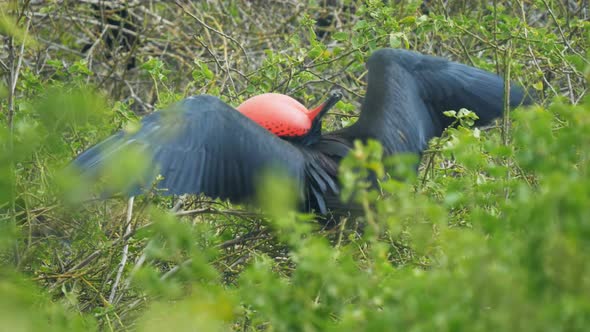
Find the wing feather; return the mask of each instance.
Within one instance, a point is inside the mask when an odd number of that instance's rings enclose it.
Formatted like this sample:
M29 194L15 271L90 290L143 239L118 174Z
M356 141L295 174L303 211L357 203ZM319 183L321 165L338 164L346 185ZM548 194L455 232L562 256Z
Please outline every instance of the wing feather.
M83 174L94 175L100 174L100 168L106 166L109 159L115 158L123 146L138 143L145 147L151 161L152 175L143 183L138 183L136 187L149 188L157 173L164 177L157 186L169 194L201 193L214 198L230 199L237 202L246 200L254 194L259 174L268 169L278 168L285 172L300 186L307 186L306 169L309 163L301 148L279 138L246 117L230 106L213 96L202 95L185 99L170 110L157 112L143 118L140 130L132 134L119 133L79 155L73 163ZM137 194L140 190L135 190L132 194Z
M439 135L453 120L443 115L445 111L466 108L476 113L479 117L478 125L487 124L502 114L504 101L504 80L499 76L483 70L441 58L399 49L383 49L373 53L368 61L369 70L367 91L359 119L353 126L331 134L339 137L364 139L373 138L380 141L388 154L400 152L421 153L431 138ZM532 101L519 86L512 84L510 91L510 105L530 104Z

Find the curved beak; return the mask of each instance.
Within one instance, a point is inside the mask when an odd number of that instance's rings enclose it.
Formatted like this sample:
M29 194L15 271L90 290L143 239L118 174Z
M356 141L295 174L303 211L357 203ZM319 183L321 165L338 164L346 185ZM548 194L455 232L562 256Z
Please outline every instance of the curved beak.
M308 116L312 121L317 119L318 120L322 118L326 113L329 110L343 97L342 93L338 90L333 90L327 100L319 106L308 112Z

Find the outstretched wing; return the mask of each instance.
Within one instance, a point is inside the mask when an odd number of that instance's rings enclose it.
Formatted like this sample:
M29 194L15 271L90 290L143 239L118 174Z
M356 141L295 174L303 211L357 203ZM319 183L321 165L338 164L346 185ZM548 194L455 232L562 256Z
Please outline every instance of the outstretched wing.
M277 168L289 175L300 185L301 192L313 190L319 186L317 181L307 179L312 175L318 176L309 157L309 153L290 143L275 136L230 106L213 96L201 95L185 99L169 110L156 112L143 118L141 128L133 134L119 133L79 155L74 161L74 165L84 173L91 175L99 173L100 168L108 164L109 158L116 158L116 153L124 147L132 144L139 145L147 154L151 160L149 177L137 184L136 189L129 194L136 194L140 187L149 188L157 173L164 177L157 185L170 194L201 193L214 198L230 199L235 202L243 201L254 195L259 175L268 168ZM317 190L320 197L323 191Z
M484 125L501 116L504 104L504 78L484 70L447 60L443 58L424 55L414 52L402 50L394 50L396 61L412 75L416 81L419 89L420 96L434 112L434 115L443 116L442 112L449 110L458 110L463 107L474 111L479 117L479 124ZM510 90L510 106L515 107L521 104L530 104L531 100L518 85L512 84ZM442 118L448 121L448 117Z
M476 113L479 117L478 125L483 125L502 115L504 100L504 79L489 72L445 59L400 49L383 49L373 53L368 62L368 86L360 117L356 125L345 131L347 135L376 138L381 141L389 153L405 151L410 152L421 152L432 137L440 135L452 120L443 115L445 111L466 108ZM532 102L519 86L511 85L510 105L515 106Z

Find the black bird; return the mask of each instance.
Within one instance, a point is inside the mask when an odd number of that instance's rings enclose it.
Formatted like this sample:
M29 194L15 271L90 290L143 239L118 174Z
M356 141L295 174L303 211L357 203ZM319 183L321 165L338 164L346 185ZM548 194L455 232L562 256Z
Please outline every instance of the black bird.
M209 197L227 199L233 202L244 202L254 195L258 175L267 168L274 167L284 171L298 184L305 209L327 214L329 210L339 208L337 173L340 161L352 148L354 140L376 139L382 144L386 155L407 152L421 154L430 139L441 134L452 121L442 114L448 110L470 109L480 117L476 125L485 125L502 114L503 108L504 82L502 78L489 72L441 58L398 49L382 49L373 53L368 60L368 86L358 121L350 127L326 134L321 134L321 117L341 98L337 93L308 116L311 122L304 131L281 131L280 126L264 120L264 115L276 120L272 112L281 112L281 104L267 105L253 102L254 107L240 106L242 113L216 97L205 95L190 97L177 104L172 111L155 112L143 118L141 127L136 133L126 134L122 131L79 155L74 161L74 165L85 174L92 175L99 173L100 168L123 147L130 144L139 144L150 156L152 173L137 185L149 188L157 173L164 177L157 185L169 194L204 194ZM521 88L512 85L510 99L511 107L531 103ZM291 107L288 100L283 107L301 111L302 106ZM280 125L289 129L289 119L277 117L284 120ZM258 117L248 113L259 109Z

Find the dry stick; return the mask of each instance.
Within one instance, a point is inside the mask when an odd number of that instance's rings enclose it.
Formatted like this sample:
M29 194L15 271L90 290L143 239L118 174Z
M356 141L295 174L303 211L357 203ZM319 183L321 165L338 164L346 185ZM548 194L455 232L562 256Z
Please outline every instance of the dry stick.
M239 237L226 241L215 246L215 248L220 249L225 249L231 246L241 244L247 241L251 240L264 239L267 235L267 231L255 231L250 233L249 233ZM169 278L177 272L182 268L192 263L192 258L190 258L172 268L161 276L160 279L165 280Z
M91 262L94 260L102 253L103 249L97 249L89 255L84 259L74 266L67 271L66 271L60 274L63 275L69 275L73 273L75 271L86 266ZM58 282L51 287L54 288L62 283Z
M428 174L429 170L434 168L434 160L436 156L436 152L430 154L429 158L424 171L424 175L421 182L421 186L424 187L428 178Z
M170 212L175 213L179 212L188 198L188 196L187 194L183 194L178 197L178 201L176 203L170 211Z
M128 240L125 240L125 244L123 248L122 258L119 267L114 284L113 285L108 301L112 304L115 297L117 288L119 283L124 269L128 258L129 245ZM123 237L125 237L132 232L132 228L131 224L132 214L133 208L134 196L131 196L128 201L128 205L126 219L127 228Z
M14 38L9 36L9 48L10 64L11 70L9 74L10 80L10 89L8 99L8 109L7 120L10 132L9 137L9 145L11 152L14 148L13 133L14 103L15 99L16 87L24 54L24 48L31 20L30 17L27 22L26 29L21 44L20 54L16 60L16 67L14 64L15 59L14 50ZM10 199L10 214L13 222L16 222L16 203L15 199ZM14 261L18 267L20 264L20 259L18 247L18 244L15 240L14 249ZM10 172L15 175L15 167L14 163L10 163ZM11 186L11 191L16 192L14 181Z
M228 51L227 40L223 38L223 52L224 56L225 68L220 68L221 70L225 70L227 74L227 78L228 78L233 88L234 95L237 95L237 90L236 85L230 73L229 60L228 55ZM223 29L222 28L218 21L213 17L209 15L208 15L210 20L214 20L213 21L219 30ZM222 85L225 85L225 81L224 84Z
M231 264L228 266L226 265L227 268L231 271L239 264L243 263L250 257L250 253L247 252L247 253L241 256Z
M176 28L177 26L176 24L164 18L149 10L145 7L141 5L137 7L138 10L150 16L154 17L157 21L156 23L160 23L161 22L173 28ZM132 12L130 13L137 18L143 19L140 16L136 15ZM186 36L183 31L179 31L180 33Z
M200 24L208 30L220 35L230 40L238 45L238 46L244 54L247 63L249 63L250 62L246 51L242 45L234 38L228 35L221 31L217 30L214 28L208 25L197 17L197 16L188 11L180 1L176 0L175 2L177 6L179 6L183 11L194 19Z
M574 102L574 104L578 104L581 100L582 98L586 96L588 89L586 88L582 91L581 92L577 98Z
M177 216L183 216L197 214L207 214L228 215L233 216L254 217L264 217L264 215L259 213L240 210L232 210L228 209L224 210L219 210L211 208L204 208L200 209L188 210L175 211L171 211Z
M331 111L328 113L333 116L347 117L356 118L360 117L360 115L356 114L348 114L339 112L335 112Z
M509 129L510 121L509 123L510 109L510 86L511 88L510 79L510 74L511 42L509 41L504 54L504 65L505 69L504 78L504 101L503 99L504 106L503 119L502 132L503 144L508 146L509 140Z
M495 44L498 45L498 41L497 37L498 33L498 28L497 7L497 0L493 1L494 28L493 35L493 39ZM494 50L496 69L496 73L500 73L498 52L499 48L496 47Z
M106 2L108 4L109 1L101 0L77 0L82 3L98 5ZM132 1L126 1L126 4L124 4L128 7L141 5L140 4L142 3L140 1L136 1L130 0ZM110 5L114 4L118 4L119 1L110 1L111 3ZM114 9L109 9L112 10Z
M91 69L91 57L93 56L94 50L108 30L109 29L105 27L88 50L85 59L88 63L89 69Z
M13 126L14 108L14 102L17 82L19 77L20 71L22 65L22 61L24 56L24 51L25 43L28 33L31 21L31 19L28 19L23 39L21 42L20 54L18 56L16 65L11 73L10 78L10 90L8 98L8 116L7 118L9 127L12 133ZM14 40L11 36L10 40L11 50L14 46ZM11 62L15 61L14 60L14 55L12 51L11 53L12 57ZM13 66L13 64L10 65Z
M206 209L191 210L187 211L181 210L182 204L177 204L169 211L179 216L194 214L209 213L216 213L233 215L238 216L242 216L241 211L233 210L235 211L219 211L208 208ZM230 247L230 246L242 243L248 240L253 240L258 238L261 234L264 235L264 231L260 231L248 234L241 237L226 241L216 246L216 248L223 249ZM143 264L144 264L147 257L144 252L138 259L127 280L124 285L124 289L128 287L131 279ZM184 262L167 271L161 278L161 280L165 280L177 272L181 268L191 263L193 259L189 259ZM179 203L184 203L188 197L187 195L182 195L179 200ZM244 212L244 215L248 215L248 212ZM108 300L112 304L114 300Z
M145 250L137 259L132 269L127 278L122 286L123 290L127 289L131 283L131 281L135 275L143 265L147 259L147 254L146 256ZM188 198L188 195L180 195L178 201L172 209L170 209L170 212L175 213L179 212L179 211ZM120 292L119 296L109 301L110 303L119 302L123 296L123 292Z
M135 37L141 36L135 31L112 24L108 23L104 24L94 19L90 19L83 17L60 16L59 18L67 20L73 22L78 22L86 25L90 24L107 28L114 30L118 30L127 34L131 35ZM43 18L53 18L49 14L34 12L33 11L32 16Z
M511 50L512 48L511 41L509 41L506 47L504 55L504 71L505 69L504 78L504 108L503 117L502 132L503 144L507 146L509 144L510 134L510 118L509 120L510 112L510 92L511 84L510 79L511 71L510 73ZM508 200L510 195L510 190L507 186L504 190L506 200ZM506 163L508 167L508 159ZM510 173L507 174L510 176Z
M72 49L60 44L55 43L41 37L37 36L36 40L44 43L45 44L50 46L64 51L75 55L79 57L84 57L84 54L76 50ZM46 48L49 49L50 47Z
M575 103L576 98L575 97L573 88L570 75L568 72L566 75L566 77L568 85L568 89L570 97L570 101L572 104L576 104Z
M5 72L9 72L10 70L10 69L7 64L2 61L2 59L0 59L0 65Z
M306 72L318 78L317 80L311 80L307 81L301 85L290 90L285 94L292 95L301 90L305 88L306 86L318 83L324 83L326 82L332 85L337 85L341 89L347 91L347 92L360 98L363 97L351 89L339 84L332 80L336 77L341 75L345 73L348 68L354 63L354 59L345 65L343 70L341 70L334 74L328 77L324 77L310 70L304 69L299 72Z
M521 2L521 11L522 21L524 24L524 29L523 29L526 42L527 42L527 47L530 55L537 70L541 73L543 81L545 82L546 86L550 88L555 95L559 94L547 79L543 73L543 71L539 64L539 62L534 53L529 40L528 29L528 24L526 18L526 13L523 2Z
M122 287L122 289L119 293L119 295L115 297L111 303L117 303L121 300L124 295L124 290L128 289L131 284L131 282L133 278L143 265L147 259L147 254L146 256L145 250L136 260L134 265L127 278L121 287Z
M214 60L220 70L224 71L229 78L233 88L234 88L234 94L237 95L236 86L231 75L230 70L231 70L228 64L227 52L225 52L225 66L222 65L215 55L208 46L204 43L202 39L195 36L193 36L193 39L200 43ZM224 43L225 45L225 40Z
M146 109L151 110L155 109L154 108L151 104L148 103L143 101L135 92L133 88L130 83L126 80L123 80L124 84L125 83L129 90L132 98L136 101L139 102L140 105Z
M160 279L161 280L165 280L169 278L173 275L183 267L187 266L192 263L192 259L187 259L187 260L176 266L172 268L161 276Z
M587 63L587 64L590 63L587 59L585 55L579 52L571 45L562 28L560 24L553 11L549 5L546 0L542 0L542 1L545 6L547 10L547 11L554 22L565 45L574 53L579 56L580 56L581 60Z
M231 75L229 63L229 60L227 51L227 47L224 47L225 67L225 69L227 73L227 77L228 77L231 84L232 84L233 90L234 98L237 98L237 88L236 84ZM224 41L224 45L226 44Z

